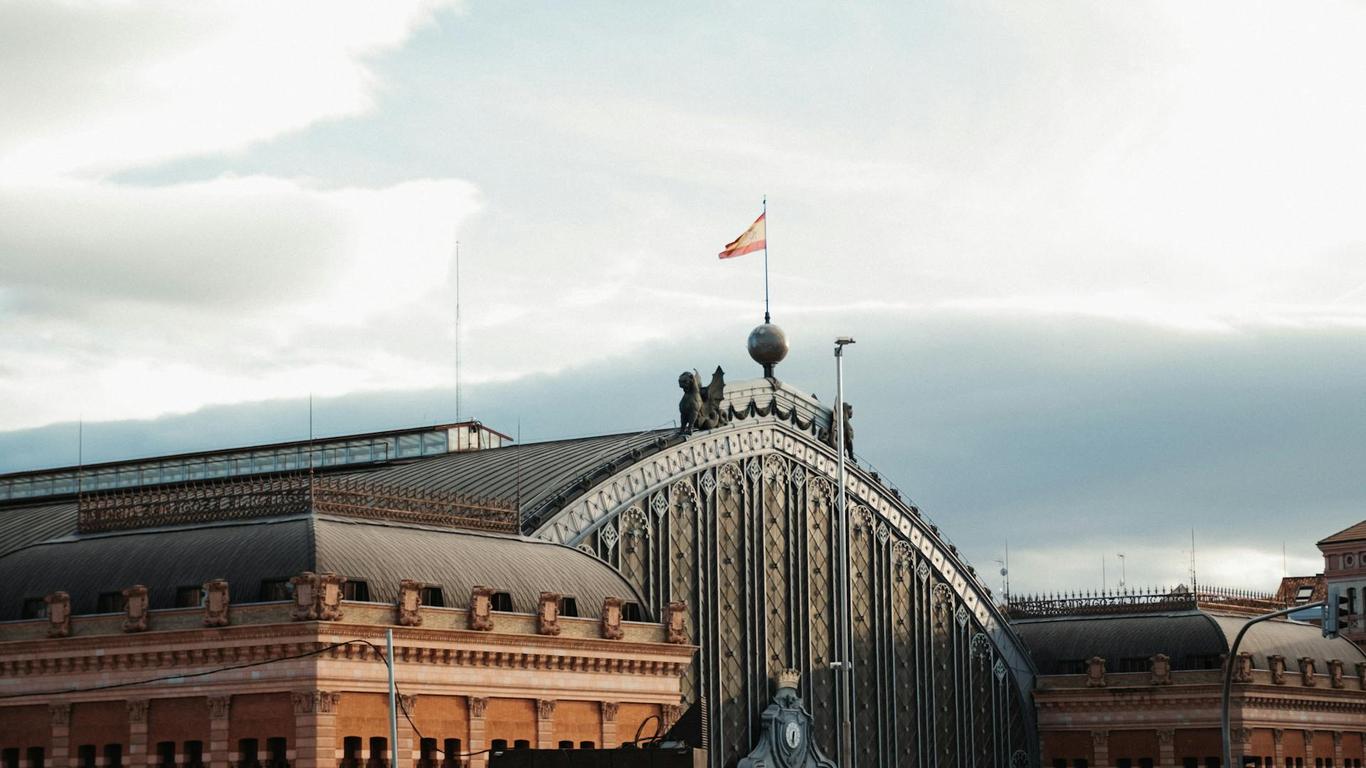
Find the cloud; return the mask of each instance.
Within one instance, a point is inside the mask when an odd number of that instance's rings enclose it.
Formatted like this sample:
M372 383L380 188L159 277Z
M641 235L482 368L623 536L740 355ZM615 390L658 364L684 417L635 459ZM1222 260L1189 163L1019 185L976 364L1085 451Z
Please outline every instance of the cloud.
M378 84L366 61L401 44L446 2L402 0L388 3L338 2L323 7L301 1L248 5L225 2L139 4L18 2L0 6L0 104L6 104L6 118L0 129L0 179L9 182L57 177L98 175L188 155L235 150L328 119L356 115L372 107Z

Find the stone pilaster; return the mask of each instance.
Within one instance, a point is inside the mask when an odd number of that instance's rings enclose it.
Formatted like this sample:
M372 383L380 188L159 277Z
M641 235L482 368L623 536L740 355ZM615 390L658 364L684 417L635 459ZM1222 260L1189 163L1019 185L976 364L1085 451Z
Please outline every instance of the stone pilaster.
M551 699L537 700L537 749L554 749L556 745L554 738L554 714L557 702Z
M1175 768L1176 762L1174 747L1174 729L1159 729L1156 733L1159 749L1159 755L1158 764L1160 768Z
M614 748L618 746L617 723L617 718L619 706L618 702L601 702L601 737L600 746L604 749Z
M469 697L468 702L469 724L469 744L465 751L472 753L480 753L488 747L486 732L485 714L488 702L488 698L478 697ZM486 768L488 760L488 753L474 754L470 757L470 768Z
M1332 735L1333 740L1334 758L1334 766L1343 766L1343 746L1342 748L1343 734L1341 731L1335 731Z
M230 768L229 723L231 704L231 695L213 696L208 698L210 718L209 740L204 758L205 765L209 768Z
M1093 743L1093 755L1092 764L1098 768L1108 768L1109 764L1108 747L1108 731L1101 730L1091 732Z
M67 768L71 763L72 756L70 752L70 722L71 706L68 702L49 705L51 731L50 735L51 765L55 768Z
M1274 752L1274 760L1277 767L1284 765L1284 729L1278 728L1272 730Z
M335 764L337 744L336 731L336 710L340 695L334 692L316 691L293 692L292 699L295 718L295 731L293 744L296 755L293 765L297 768L326 768Z
M1313 736L1313 731L1309 730L1303 730L1303 736L1305 747L1305 762L1306 766L1312 765L1315 758Z
M1253 729L1246 727L1231 728L1230 741L1235 765L1243 765L1243 758L1250 756L1252 749L1252 739Z
M147 717L149 702L145 699L133 699L126 702L129 730L128 756L126 764L131 768L142 768L151 764L147 748L147 734L148 728Z
M420 756L419 745L412 725L409 721L410 716L414 720L418 695L411 695L399 694L398 704L400 708L398 720L398 751L401 760L406 757L415 763ZM407 718L402 714L407 712Z

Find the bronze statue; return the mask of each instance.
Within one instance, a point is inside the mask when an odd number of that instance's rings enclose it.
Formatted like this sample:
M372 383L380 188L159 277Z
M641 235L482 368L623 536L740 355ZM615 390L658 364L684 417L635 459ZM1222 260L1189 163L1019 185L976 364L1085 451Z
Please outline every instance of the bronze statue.
M712 429L724 425L728 420L724 405L724 372L719 365L714 372L711 381L703 391L700 387L700 376L696 370L683 372L679 377L679 385L684 393L679 405L681 431L688 433L696 429Z
M844 449L848 457L853 458L854 454L853 447L853 429L850 423L853 413L852 405L846 401L843 405L843 431ZM838 425L832 412L831 424L826 435L826 443L833 448L838 449L837 442L839 438L838 431Z

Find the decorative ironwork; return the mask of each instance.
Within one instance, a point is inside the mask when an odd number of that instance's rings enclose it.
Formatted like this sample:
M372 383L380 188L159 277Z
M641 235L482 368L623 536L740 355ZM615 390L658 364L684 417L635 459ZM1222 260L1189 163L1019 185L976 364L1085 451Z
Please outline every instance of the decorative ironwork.
M1010 618L1025 618L1082 615L1096 615L1174 611L1218 606L1221 611L1253 615L1274 611L1290 605L1268 593L1200 586L1195 592L1181 585L1174 588L1153 588L1137 590L1117 590L1101 592L1078 592L1044 595L1010 596L1006 609Z
M148 527L293 515L310 511L341 516L490 531L517 532L518 516L515 506L498 500L466 497L442 491L421 492L348 478L293 474L155 488L84 494L78 501L78 530L87 533Z

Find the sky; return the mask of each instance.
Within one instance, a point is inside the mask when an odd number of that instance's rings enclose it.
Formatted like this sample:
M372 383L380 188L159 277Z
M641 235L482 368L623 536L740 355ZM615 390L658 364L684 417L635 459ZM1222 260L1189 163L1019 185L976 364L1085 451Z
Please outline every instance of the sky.
M1366 258L1366 56L1366 7L1358 3L738 3L651 4L486 2L292 3L0 2L0 472L74 463L79 420L87 461L304 437L310 393L319 432L341 433L473 417L529 440L654 427L676 418L676 371L722 364L735 380L756 374L742 341L762 313L762 260L714 258L768 203L772 310L794 345L778 376L833 400L830 339L854 334L847 371L861 456L913 497L984 574L1009 550L1013 591L1184 581L1194 532L1200 581L1268 590L1282 574L1320 570L1315 541L1361 519L1366 498ZM461 413L455 413L455 347L460 347ZM461 325L455 324L457 239Z

